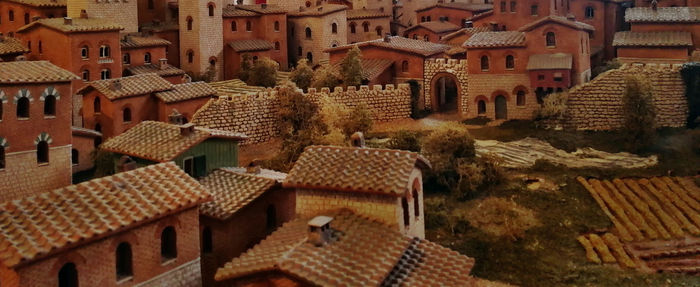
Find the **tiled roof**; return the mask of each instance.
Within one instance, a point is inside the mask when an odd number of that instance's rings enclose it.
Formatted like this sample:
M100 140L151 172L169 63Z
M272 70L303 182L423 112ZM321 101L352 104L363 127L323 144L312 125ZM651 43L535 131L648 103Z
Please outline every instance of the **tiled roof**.
M85 128L80 127L72 126L72 135L76 136L85 136L89 137L98 138L103 136L102 133L97 131Z
M0 204L0 261L4 266L12 267L48 254L90 242L110 233L120 232L171 213L197 206L209 198L207 191L195 180L187 175L173 163L162 163L106 177Z
M8 0L8 1L22 4L30 6L40 7L44 8L57 7L66 7L67 5L67 1L65 0Z
M416 10L416 12L420 12L432 9L437 7L441 8L445 8L461 10L467 11L478 12L482 12L494 9L493 8L493 4L488 4L468 3L452 2L447 3L438 3L434 5L428 6L428 7Z
M16 61L14 62L0 62L0 84L36 83L61 82L67 82L79 79L79 77L70 72L59 67L47 61Z
M10 37L0 37L0 56L10 55L15 54L22 54L30 52L18 39Z
M265 4L257 4L255 5L236 5L232 7L238 10L242 10L254 12L258 14L280 14L287 13L287 10L283 7L275 5ZM230 8L233 6L229 6L226 8Z
M358 47L369 46L373 46L380 47L418 54L427 57L446 52L451 46L442 44L438 44L421 40L416 40L403 37L391 36L386 38L362 42L326 49L325 52L344 50L350 49L357 44Z
M353 9L351 10L347 10L347 19L350 20L364 19L375 18L390 17L391 15L392 14L379 10L381 9Z
M466 53L466 48L459 46L453 46L451 49L446 52L446 54L452 56L457 54Z
M200 206L200 213L218 219L225 220L272 188L279 183L276 180L263 177L252 174L240 173L228 170L220 169L214 171L204 178L200 180L200 183L209 190L213 197L212 201L205 203Z
M166 46L171 44L171 42L161 38L153 36L147 36L127 35L122 38L120 42L121 47L124 49L138 48L158 46Z
M101 146L103 150L136 157L157 162L163 162L171 160L200 143L210 138L224 138L238 140L243 140L247 137L239 133L228 132L197 127L190 134L186 135L181 134L181 126L153 121L144 121L133 127L121 134L108 140Z
M363 78L371 80L375 79L376 77L380 75L388 69L394 64L394 61L390 59L371 59L361 58L361 64L363 72ZM339 73L340 67L341 62L339 61L332 65L333 66L333 70Z
M470 273L474 260L449 249L423 239L406 237L393 229L379 222L357 215L348 210L329 211L321 215L332 217L330 224L332 234L328 244L317 246L308 240L308 222L313 218L299 218L287 223L244 254L219 268L215 276L216 281L239 278L269 271L278 271L309 282L315 286L470 286L466 283L471 280Z
M650 7L637 7L633 8L627 8L625 11L625 21L628 22L700 22L700 7L659 7L655 10Z
M431 21L429 22L423 22L406 29L406 32L416 29L420 28L424 28L432 32L439 34L441 33L452 32L460 29L461 27L450 22L444 21Z
M231 5L230 5L223 9L223 11L222 16L226 18L227 17L252 17L259 16L260 14L256 12L247 10L239 9L235 7L237 6Z
M165 66L161 66L160 64L149 64L138 66L129 66L125 69L133 75L158 74L158 76L165 77L184 75L186 72L183 70L169 64L165 63Z
M565 69L569 70L572 69L573 56L571 54L561 53L555 53L553 54L538 54L530 55L527 66L527 70L542 70L561 69Z
M113 31L118 31L123 30L123 27L118 24L102 18L78 18L72 19L72 24L66 24L64 18L44 18L33 22L18 29L17 32L22 32L38 25L42 25L54 29L58 30L64 33L92 32Z
M692 35L690 32L680 31L667 31L641 32L624 31L620 32L616 32L613 42L613 46L618 47L640 46L645 47L675 47L680 46L691 47L693 46Z
M141 30L145 32L148 31L160 32L167 31L179 30L179 24L176 22L148 22L150 23L145 23L140 25Z
M189 83L174 85L172 90L165 91L156 93L155 96L165 103L171 103L183 101L192 99L208 97L212 97L216 95L216 91L208 84L205 82L193 82Z
M169 90L173 88L173 84L154 73L104 80L91 82L76 92L79 94L84 94L93 89L97 90L110 100L114 100L127 97L143 95Z
M524 32L529 31L545 23L549 22L553 22L576 29L589 31L593 31L596 29L592 25L582 22L570 20L565 17L560 16L550 15L551 16L544 17L537 20L521 27L518 31L522 31Z
M245 40L236 40L229 42L229 46L235 51L239 53L243 52L262 51L274 49L274 45L270 42L265 40L259 39L249 39Z
M456 37L463 35L468 35L470 36L476 33L483 32L487 32L492 30L489 27L485 26L480 26L482 27L477 27L463 28L459 30L446 35L440 40L444 42L448 41Z
M500 47L525 46L525 33L518 31L499 31L497 32L480 32L475 34L466 41L462 46L469 48L479 48Z
M334 4L325 4L317 6L308 8L304 8L300 11L291 11L288 13L288 17L300 17L317 16L321 16L341 11L349 9L346 5Z
M494 14L493 9L488 11L476 14L467 20L471 21L474 21L489 17L493 15Z
M429 168L429 162L417 153L397 150L345 147L319 146L311 146L306 148L293 167L284 183L284 187L295 188L308 188L385 194L400 196L404 194L409 183L410 174L414 167Z
M246 84L246 83L239 79L234 79L232 80L222 81L209 83L210 86L215 89L220 96L227 95L242 94L246 94L255 93L266 90L266 88L257 86L250 86Z

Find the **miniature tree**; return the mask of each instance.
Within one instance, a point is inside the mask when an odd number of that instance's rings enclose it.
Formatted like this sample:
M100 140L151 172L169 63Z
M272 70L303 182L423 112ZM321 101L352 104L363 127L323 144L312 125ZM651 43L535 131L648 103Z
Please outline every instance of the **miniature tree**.
M248 84L253 86L274 87L277 82L278 63L268 57L264 57L260 59L255 61L251 70L249 78L247 82Z
M307 90L311 85L314 74L313 70L308 64L308 59L302 59L298 61L296 68L290 73L290 80L296 84L300 89Z
M327 87L332 89L337 86L341 85L341 80L338 76L329 65L324 65L315 71L313 77L311 86L317 89L324 88L322 87Z
M625 93L623 97L624 130L627 134L627 137L630 148L638 151L650 145L654 140L656 124L656 114L649 82L645 77L637 76L631 76L626 79L626 84Z
M347 54L340 64L340 71L343 82L345 86L358 86L362 84L363 76L363 70L361 62L361 57L362 57L360 49L355 45Z
M342 123L341 128L346 137L349 137L356 132L361 132L366 134L372 128L373 124L372 113L369 109L366 104L362 103L363 104L358 105L350 111L348 116Z
M238 78L243 81L247 83L250 77L250 72L252 68L252 57L248 54L246 53L241 56L241 62L238 74Z

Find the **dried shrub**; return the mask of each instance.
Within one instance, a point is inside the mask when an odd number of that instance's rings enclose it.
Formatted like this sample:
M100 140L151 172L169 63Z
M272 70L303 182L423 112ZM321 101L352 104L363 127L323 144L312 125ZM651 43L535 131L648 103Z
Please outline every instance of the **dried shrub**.
M351 109L347 117L342 121L341 128L344 134L349 137L356 132L361 132L366 134L369 130L370 131L373 125L372 113L366 104L363 103Z
M391 149L404 150L416 152L420 152L421 148L420 144L419 135L417 132L413 132L404 130L402 130L392 136L387 145L387 148Z
M323 65L315 71L312 78L312 82L311 87L319 89L326 87L332 89L340 85L341 83L341 79L333 69L328 65Z
M648 147L653 143L656 133L656 112L649 82L645 77L639 76L631 76L626 79L625 93L623 99L624 131L628 140L628 145L631 150L638 151Z
M290 80L296 84L300 89L307 90L311 85L313 78L314 72L312 68L308 64L307 59L302 59L298 61L297 65L290 73Z
M363 78L363 70L361 62L361 50L355 45L347 54L340 64L340 71L343 83L346 86L358 86L362 84Z
M472 203L471 208L465 209L464 214L470 225L494 236L508 238L512 240L516 240L523 237L526 231L532 228L541 225L534 211L519 205L511 200L495 197L490 197Z
M561 92L563 93L554 93L547 96L543 99L543 103L539 109L536 112L535 118L539 120L544 120L551 119L555 120L560 119L564 116L567 108L568 97L568 93Z

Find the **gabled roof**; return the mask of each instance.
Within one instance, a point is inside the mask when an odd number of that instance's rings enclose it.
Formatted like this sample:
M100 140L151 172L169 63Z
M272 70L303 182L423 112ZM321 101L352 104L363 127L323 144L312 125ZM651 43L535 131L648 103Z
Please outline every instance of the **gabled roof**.
M29 49L24 46L19 39L14 38L10 37L0 37L0 56L14 55L18 55L30 52Z
M625 21L633 23L648 22L689 22L691 23L700 22L700 7L659 7L655 10L650 7L635 7L625 9Z
M491 28L484 26L480 26L482 27L477 27L463 28L459 30L446 35L442 37L441 41L444 42L463 35L467 35L471 36L474 34L481 32L486 32L491 31Z
M363 78L371 81L383 73L388 69L391 68L394 63L394 61L390 59L373 59L361 58L361 63L363 74ZM340 71L341 60L332 65L334 71Z
M90 82L85 86L76 92L78 94L85 94L92 90L96 90L101 93L110 100L115 100L132 96L147 95L158 92L169 90L173 88L173 84L167 81L155 73L147 74L111 79Z
M6 1L22 4L29 6L44 8L63 7L67 7L67 1L65 0L8 0Z
M302 8L298 11L291 11L288 13L288 17L309 17L309 16L313 17L322 16L333 13L341 11L348 10L348 8L346 5L334 4L322 4L322 5L306 8Z
M71 19L71 23L67 24L65 18L44 18L30 23L18 29L17 32L21 33L34 27L39 26L44 26L65 33L95 32L116 31L124 30L122 26L106 19L98 18L79 18Z
M577 30L594 31L595 29L593 26L582 22L567 19L566 17L550 15L546 17L540 18L540 19L522 26L518 31L525 32L530 31L538 27L543 24L547 23L552 22L566 26Z
M257 4L255 5L229 5L223 9L223 17L242 17L257 16L267 14L284 14L288 11L282 7L276 5L264 4Z
M209 174L207 177L201 179L200 183L209 190L213 197L212 201L205 203L200 206L200 213L204 215L223 220L228 219L242 208L246 206L269 190L278 185L279 181L254 174L241 173L230 170L222 169L218 169Z
M209 83L210 86L215 89L217 93L221 96L225 95L244 94L256 93L267 90L265 87L255 86L250 86L246 83L239 79L233 79L229 80Z
M402 196L406 191L412 171L416 166L426 170L430 168L429 162L417 153L397 150L348 147L322 146L310 146L305 149L289 173L283 185L288 188L298 188L317 189L380 194L395 196Z
M417 54L426 57L428 57L445 52L451 48L451 46L442 44L438 44L421 40L417 40L396 36L390 36L383 39L379 39L352 44L326 49L325 52L340 51L350 49L356 45L361 48L365 46L372 46L395 50Z
M493 9L482 13L476 14L467 20L472 21L479 20L485 18L486 18L493 15L494 14Z
M100 138L104 135L102 133L94 130L81 127L72 126L72 135L75 136L81 136L95 138Z
M436 8L445 8L459 10L477 12L482 12L494 9L493 8L493 4L486 4L470 3L452 2L447 3L439 3L420 9L416 10L416 12L421 12L429 10Z
M180 130L186 127L161 122L151 121L144 121L133 127L121 134L108 140L102 144L101 148L106 151L132 156L157 162L164 162L172 160L184 152L204 141L211 138L221 138L239 141L244 140L248 138L243 134L197 127L191 133L183 135Z
M432 32L437 34L451 32L455 31L460 29L461 27L450 22L444 21L431 21L429 22L422 22L407 29L406 29L405 33L419 28L424 28Z
M163 77L179 76L183 76L187 73L183 70L178 68L167 63L160 63L156 64L152 63L139 66L130 65L125 69L134 76L140 75L153 74Z
M163 163L109 176L0 204L0 261L4 266L13 267L48 256L69 248L87 244L91 242L135 227L173 213L195 207L209 198L208 192L195 180L186 174L173 163Z
M473 259L424 239L408 237L377 221L357 215L346 209L319 214L333 219L330 223L331 237L328 243L318 247L308 240L310 218L299 218L286 223L276 231L244 254L218 269L214 279L220 281L245 277L272 271L277 271L307 282L314 286L473 286L473 279L469 274L474 263Z
M128 49L148 47L161 46L167 46L171 44L171 42L161 38L154 36L127 35L122 38L120 42L121 49Z
M482 32L476 33L465 42L462 46L469 48L480 48L503 47L514 47L525 46L525 33L518 31L499 31L495 32Z
M641 32L624 31L620 32L616 32L613 42L613 46L618 47L693 47L692 35L690 32L680 31L667 31Z
M239 53L243 52L264 51L273 49L274 45L270 42L262 39L248 39L244 40L236 40L229 42L229 46L235 51Z
M57 66L47 61L15 61L13 62L0 62L0 84L40 83L61 82L68 82L80 79L80 78L72 73Z
M383 11L379 9L353 9L351 10L347 10L347 20L352 20L365 19L376 18L391 17L391 14Z
M186 83L174 85L172 90L165 91L156 93L155 96L163 102L166 103L173 103L192 99L203 98L210 98L216 96L217 92L208 84L205 82L192 82L190 83Z
M553 54L538 54L530 55L527 66L527 70L559 70L564 69L568 70L572 69L573 61L573 57L571 54L561 53L555 53Z

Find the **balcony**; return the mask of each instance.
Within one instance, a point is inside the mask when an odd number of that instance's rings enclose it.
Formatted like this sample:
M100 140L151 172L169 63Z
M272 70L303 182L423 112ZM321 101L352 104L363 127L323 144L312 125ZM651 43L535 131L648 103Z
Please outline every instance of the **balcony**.
M114 59L112 58L99 58L97 62L99 63L97 64L109 64L114 63Z

